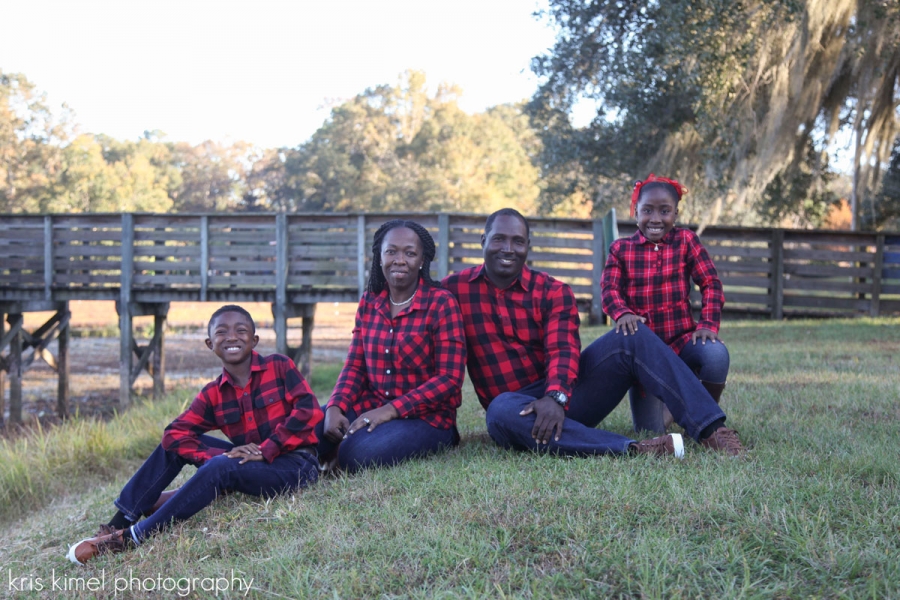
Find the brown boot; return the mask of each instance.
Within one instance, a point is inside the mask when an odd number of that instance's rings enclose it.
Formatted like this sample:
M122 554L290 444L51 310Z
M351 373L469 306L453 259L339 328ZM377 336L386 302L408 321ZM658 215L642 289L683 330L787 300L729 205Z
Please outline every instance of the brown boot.
M700 380L704 387L709 393L718 405L720 403L720 399L724 389L725 389L726 383L712 383Z

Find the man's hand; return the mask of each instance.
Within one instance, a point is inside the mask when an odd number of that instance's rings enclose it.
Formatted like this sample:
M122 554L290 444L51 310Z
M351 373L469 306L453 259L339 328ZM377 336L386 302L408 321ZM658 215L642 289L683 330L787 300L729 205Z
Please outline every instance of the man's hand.
M533 439L540 444L548 444L551 437L555 441L559 441L563 428L565 417L565 409L547 395L530 403L519 413L521 417L532 413L536 415L535 423L532 432Z
M355 432L366 427L370 433L380 424L390 421L399 417L397 409L391 404L385 404L385 405L362 414L350 425L347 435L351 435Z
M719 339L716 333L709 329L702 328L698 328L693 332L692 337L692 342L695 346L699 338L704 346L708 338L712 343L716 343Z
M638 329L638 323L646 323L647 319L644 317L639 316L632 313L627 313L618 319L616 322L615 332L618 333L621 331L626 337L629 333L636 334Z
M254 443L234 447L224 455L234 459L240 459L240 465L250 461L261 461L265 460L261 451L258 445Z
M334 443L339 443L345 436L350 424L348 420L339 407L335 406L329 406L325 413L323 432L323 436L328 440Z

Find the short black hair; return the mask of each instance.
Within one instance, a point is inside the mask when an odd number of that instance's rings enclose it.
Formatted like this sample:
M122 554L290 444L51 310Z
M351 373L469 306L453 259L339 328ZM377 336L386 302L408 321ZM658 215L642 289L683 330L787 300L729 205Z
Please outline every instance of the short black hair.
M518 211L512 208L503 208L491 214L486 220L484 234L487 236L493 225L497 217L504 216L511 216L516 217L524 223L526 230L526 236L530 239L530 226L528 220Z
M676 207L680 201L680 195L677 189L670 183L662 181L651 181L642 184L637 201L639 203L646 192L658 188L663 189L668 192L674 201Z
M367 286L367 290L375 294L380 294L385 287L387 283L382 270L381 251L383 242L387 232L394 228L401 227L410 229L419 237L423 250L423 264L421 270L421 276L425 285L432 287L441 287L440 283L432 279L430 272L430 266L436 255L435 243L430 233L421 224L408 220L395 219L387 222L380 226L375 234L372 249L372 262Z
M247 310L238 305L230 304L229 305L225 305L217 309L211 316L208 322L207 329L208 336L212 337L211 332L211 328L216 318L225 313L233 312L241 314L248 319L252 327L252 333L255 334L256 328L255 321Z

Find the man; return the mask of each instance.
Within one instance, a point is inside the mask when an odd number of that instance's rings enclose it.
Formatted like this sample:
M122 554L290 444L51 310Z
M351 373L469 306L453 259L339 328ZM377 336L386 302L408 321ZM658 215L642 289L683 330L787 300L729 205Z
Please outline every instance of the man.
M724 427L725 415L687 366L643 323L632 336L608 332L580 354L579 317L571 287L525 265L530 247L530 230L527 220L515 209L505 208L489 216L482 239L484 264L448 276L443 283L459 301L466 332L469 376L486 411L487 428L493 440L506 448L541 450L567 455L646 453L683 455L681 435L671 434L639 442L625 436L594 428L614 409L634 382L640 383L647 392L660 398L691 437L707 447L736 456L744 451L735 431Z

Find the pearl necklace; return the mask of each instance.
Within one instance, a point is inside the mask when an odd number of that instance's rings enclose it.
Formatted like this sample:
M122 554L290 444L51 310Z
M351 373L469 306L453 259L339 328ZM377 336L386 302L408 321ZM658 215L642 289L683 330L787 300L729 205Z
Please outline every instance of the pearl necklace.
M400 302L395 302L391 297L389 292L389 299L392 305L397 306L403 306L411 302L414 298L418 290L416 289L412 295L407 300Z

